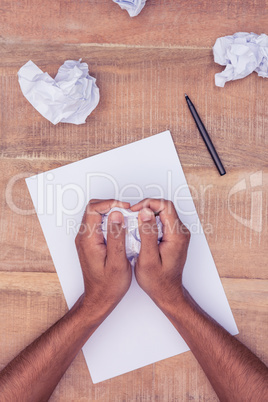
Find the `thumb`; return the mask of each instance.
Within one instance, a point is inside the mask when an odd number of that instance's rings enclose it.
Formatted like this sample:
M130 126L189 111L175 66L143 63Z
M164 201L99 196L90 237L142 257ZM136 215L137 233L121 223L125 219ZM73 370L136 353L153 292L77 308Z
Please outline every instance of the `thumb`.
M120 269L127 261L125 246L125 235L124 218L122 213L117 211L113 211L108 217L107 234L107 263L118 266Z
M158 228L156 223L156 219L153 211L149 208L145 208L140 211L138 218L139 224L139 232L141 240L141 248L139 258L140 261L147 262L145 261L151 262L153 258L154 262L160 258L159 254L158 241Z

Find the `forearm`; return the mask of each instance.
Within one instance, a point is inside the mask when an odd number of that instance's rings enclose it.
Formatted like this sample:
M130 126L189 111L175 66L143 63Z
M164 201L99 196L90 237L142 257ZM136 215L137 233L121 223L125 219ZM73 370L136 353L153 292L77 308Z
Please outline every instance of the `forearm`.
M180 297L179 304L168 307L161 307L164 312L183 337L200 364L215 390L221 401L263 401L267 399L268 393L268 369L257 357L242 344L206 314L193 300L186 290Z
M68 313L48 330L24 350L12 361L8 365L0 374L1 401L47 401L60 379L84 344L101 322L103 318L93 314L86 307L82 296Z

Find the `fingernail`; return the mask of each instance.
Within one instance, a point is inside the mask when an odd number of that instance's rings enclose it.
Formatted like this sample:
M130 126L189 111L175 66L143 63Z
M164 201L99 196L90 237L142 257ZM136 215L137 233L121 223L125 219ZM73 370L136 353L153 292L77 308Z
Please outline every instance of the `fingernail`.
M142 221L145 222L149 221L151 220L153 216L153 212L149 209L147 208L145 208L141 210L140 215Z
M110 221L113 223L118 224L122 224L123 222L123 216L120 212L116 211L110 214Z

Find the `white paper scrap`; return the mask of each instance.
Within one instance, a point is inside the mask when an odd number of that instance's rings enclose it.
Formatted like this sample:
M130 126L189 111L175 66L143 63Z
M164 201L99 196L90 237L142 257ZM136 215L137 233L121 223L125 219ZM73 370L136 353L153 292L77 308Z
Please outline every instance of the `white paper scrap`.
M141 244L141 240L138 227L138 216L139 212L134 212L128 209L124 209L115 207L110 210L107 214L103 215L102 222L102 229L105 241L107 241L107 232L108 216L114 211L118 211L122 213L124 217L124 225L126 229L125 240L126 255L130 262L133 267L135 266L135 263L140 252ZM156 222L158 230L158 243L160 242L163 236L162 228L162 224L159 216L156 216Z
M134 17L138 15L144 7L146 2L146 0L112 0L122 8L120 9L127 10L128 13L130 17Z
M73 60L68 60L60 67L54 80L48 73L45 73L34 63L30 60L23 66L22 66L18 72L19 83L23 94L38 112L52 123L56 124L60 122L76 124L84 124L88 115L97 107L99 100L99 90L96 84L96 79L92 77L88 74L88 65L80 60L77 61Z
M217 39L213 48L214 57L214 61L221 65L226 65L225 70L215 75L215 82L216 86L223 87L227 81L239 79L243 78L255 71L262 77L268 77L268 36L265 34L258 35L254 33L238 32L231 36L222 37Z
M134 204L147 197L172 199L182 221L190 230L192 234L183 275L183 284L201 307L233 335L238 333L236 325L223 288L202 227L195 208L170 132L167 131L150 137L26 179L27 185L45 237L69 308L73 305L84 291L83 277L75 245L75 237L81 222L87 202L91 199L118 199ZM189 350L188 346L168 319L138 285L133 274L132 283L127 293L113 311L88 340L83 348L84 355L94 384Z

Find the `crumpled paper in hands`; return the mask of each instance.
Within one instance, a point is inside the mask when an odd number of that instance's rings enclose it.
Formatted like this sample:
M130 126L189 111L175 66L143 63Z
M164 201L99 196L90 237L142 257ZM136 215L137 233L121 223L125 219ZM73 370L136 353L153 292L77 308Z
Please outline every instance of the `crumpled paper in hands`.
M215 82L216 86L223 87L227 81L240 79L245 77L254 71L258 73L259 76L264 77L268 77L268 36L264 34L258 35L254 33L239 32L231 36L222 37L217 39L213 48L214 58L215 62L221 65L226 65L225 70L215 75Z
M92 77L88 74L88 64L80 60L77 61L73 60L68 60L60 67L54 80L46 71L45 73L34 63L30 60L23 66L22 66L18 72L19 83L23 94L38 112L52 123L56 124L60 122L76 124L84 124L88 115L97 107L99 100L99 90L96 84L96 79Z
M124 225L126 229L125 245L126 249L126 254L128 259L133 267L135 264L140 251L141 245L141 240L138 227L138 216L139 212L134 212L128 209L124 209L115 207L111 209L108 213L102 216L102 230L104 237L106 243L107 239L107 233L108 217L110 213L114 211L118 211L122 213L124 217ZM163 227L159 216L156 216L156 220L158 231L158 244L162 240L163 234L162 229Z
M144 7L146 2L146 0L112 0L122 8L120 9L127 10L128 13L130 17L134 17L138 15Z

